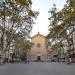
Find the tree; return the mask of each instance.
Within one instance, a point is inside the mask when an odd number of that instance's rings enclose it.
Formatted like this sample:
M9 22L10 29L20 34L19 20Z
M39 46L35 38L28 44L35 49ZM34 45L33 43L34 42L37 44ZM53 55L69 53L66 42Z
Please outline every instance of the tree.
M15 51L14 52L20 56L22 57L20 58L26 58L27 57L27 53L30 52L32 45L32 43L28 40L23 37L19 36L18 35L16 39L15 37L14 45L15 43L14 48L15 46Z
M29 35L32 29L32 24L34 24L34 20L33 22L34 18L37 18L38 14L38 12L37 11L33 11L31 8L32 2L31 0L3 0L5 1L1 1L0 4L0 29L1 29L3 33L3 37L6 32L7 36L8 39L6 40L7 42L6 48L3 48L3 51L8 50L8 47L11 48L9 47L13 39L14 40L16 37L16 35L20 35L21 37L25 37L25 40L28 36L29 38Z
M55 13L51 12L49 12L54 14L51 14L51 16L49 20L50 20L50 26L49 26L49 30L50 31L48 35L48 37L49 39L53 39L52 43L54 41L55 43L53 44L54 46L53 47L55 47L57 45L57 43L62 42L62 41L65 41L65 39L69 45L69 37L72 31L73 31L73 28L74 28L74 23L75 23L75 1L74 0L67 0L65 5L64 5L64 8L61 10ZM54 18L57 20L54 20ZM55 14L57 14L55 15ZM54 16L56 16L54 17ZM53 18L52 17L53 17Z
M54 3L53 7L54 6L49 13L51 13L51 17L48 19L50 20L49 31L50 31L47 37L49 37L47 38L51 40L50 43L51 41L51 46L52 50L57 50L57 51L65 46L63 42L64 40L68 40L67 39L68 34L66 29L68 28L66 27L65 27L62 21L63 17L62 19L63 14L62 11L57 11L57 9ZM53 11L53 9L54 9L54 10Z
M0 50L2 50L3 41L2 32L3 31L0 31Z
M59 32L62 28L63 27L59 25L59 20L60 22L58 14L56 13L58 13L57 10L56 6L57 5L53 4L53 8L48 12L51 13L51 17L48 19L50 20L49 31L50 31L48 35L49 38L53 40L51 41L56 41L60 39L58 32L59 34Z

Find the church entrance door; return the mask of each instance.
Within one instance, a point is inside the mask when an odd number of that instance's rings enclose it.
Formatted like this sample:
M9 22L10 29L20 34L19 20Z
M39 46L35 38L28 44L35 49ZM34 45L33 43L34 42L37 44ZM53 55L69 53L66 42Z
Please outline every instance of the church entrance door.
M37 61L41 61L41 56L37 56Z

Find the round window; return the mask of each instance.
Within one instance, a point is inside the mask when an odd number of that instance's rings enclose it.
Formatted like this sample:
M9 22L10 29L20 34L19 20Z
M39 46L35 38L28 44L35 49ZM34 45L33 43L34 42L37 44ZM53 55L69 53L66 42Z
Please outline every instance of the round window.
M37 45L37 47L40 47L41 46L39 42Z

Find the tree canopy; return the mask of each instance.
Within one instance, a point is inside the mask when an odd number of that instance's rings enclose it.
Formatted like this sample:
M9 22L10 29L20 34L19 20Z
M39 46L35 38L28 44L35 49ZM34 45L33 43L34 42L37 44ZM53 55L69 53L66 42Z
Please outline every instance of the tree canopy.
M66 3L62 9L63 10L57 11L56 5L54 4L53 3L53 7L50 11L49 9L49 12L51 15L50 19L49 17L50 22L49 29L49 33L47 37L49 38L47 39L51 39L51 43L52 43L54 44L51 46L54 47L59 43L61 42L63 45L62 41L66 40L69 45L69 38L71 37L69 37L72 31L72 27L74 27L75 21L75 1L73 0L67 0ZM56 42L57 43L54 43L52 42ZM59 47L58 45L57 47Z
M32 29L33 23L34 25L34 19L36 19L39 13L38 11L33 11L32 8L32 1L30 0L4 0L0 1L0 29L3 33L3 36L6 31L8 36L7 45L10 45L13 40L15 41L15 47L19 47L17 46L21 47L26 48L28 49L29 44L30 44L27 39L28 39L30 33ZM30 45L29 49L30 47L31 47ZM7 49L6 47L5 49Z

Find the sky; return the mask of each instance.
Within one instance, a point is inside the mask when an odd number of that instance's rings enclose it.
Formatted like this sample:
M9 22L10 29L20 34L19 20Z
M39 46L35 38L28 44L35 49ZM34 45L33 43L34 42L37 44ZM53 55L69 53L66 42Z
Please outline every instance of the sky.
M35 20L35 23L37 24L34 24L31 32L31 36L35 35L39 32L41 34L45 36L49 33L48 29L49 25L49 20L48 19L50 16L49 12L48 14L49 8L50 10L53 6L53 3L55 3L58 10L61 10L64 6L64 5L66 2L66 0L32 0L32 9L36 11L39 11L40 13L38 17L37 16L37 20Z

